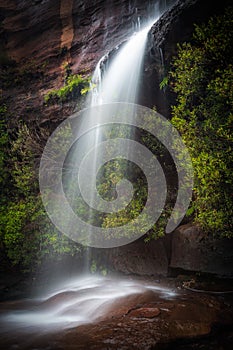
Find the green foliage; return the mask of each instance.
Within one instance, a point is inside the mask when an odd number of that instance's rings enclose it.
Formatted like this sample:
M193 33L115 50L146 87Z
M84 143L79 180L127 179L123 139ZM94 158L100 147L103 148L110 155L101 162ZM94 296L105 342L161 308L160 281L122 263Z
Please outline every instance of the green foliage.
M172 86L177 95L177 103L172 109L172 122L181 134L184 141L189 150L192 159L195 175L195 182L193 202L189 210L190 215L195 215L195 221L201 225L206 231L225 236L232 236L232 210L233 206L232 199L232 167L233 161L232 148L233 94L232 90L233 82L232 48L233 32L233 8L228 8L224 15L210 19L208 24L195 27L194 44L186 43L178 46L178 56L174 59L173 68L170 74Z
M93 259L92 258L90 267L90 271L92 274L96 274L97 273L102 275L103 276L107 276L108 272L108 269L99 262L98 261L99 259L95 260L97 259Z
M58 231L53 225L48 218L43 207L40 196L37 175L36 156L41 153L41 146L35 142L35 137L26 125L22 125L19 129L16 140L12 141L7 161L10 169L11 177L10 191L8 188L7 195L3 193L1 200L2 204L0 210L0 238L1 246L3 246L9 260L12 264L21 266L24 271L29 271L35 268L44 259L59 259L66 254L73 255L80 251L80 246L76 244Z
M107 162L102 168L97 185L99 193L105 200L111 201L116 199L116 192L117 184L124 179L127 179L133 186L133 199L128 203L125 199L125 204L124 209L112 213L106 214L101 218L101 225L105 228L119 227L118 235L120 238L121 236L132 238L135 234L135 228L138 227L138 218L140 214L140 222L142 229L142 233L145 233L148 221L148 214L142 213L148 198L148 187L146 178L141 169L136 164L124 159L119 158ZM165 149L157 139L149 133L144 130L136 129L135 130L126 126L114 125L105 129L105 134L107 138L116 138L120 137L125 138L132 138L147 148L163 163L165 173L168 169L167 159ZM166 206L159 220L158 220L147 234L146 242L152 238L157 238L164 235L164 230L170 211L170 205L171 199L169 193L167 200ZM153 114L146 117L147 123L154 123ZM154 193L150 193L151 198L156 198L158 189L153 189ZM121 199L125 195L127 199L127 193L121 194ZM126 224L132 224L126 228Z
M90 82L90 78L83 77L83 76L79 74L74 74L76 75L72 75L68 76L64 85L64 86L59 89L55 90L53 90L47 93L44 98L45 103L56 101L65 101L72 97L72 98L77 97L81 95L85 95L89 90Z
M90 266L90 271L93 275L94 274L97 272L97 265L96 260L93 259Z
M9 137L8 134L6 125L7 113L7 109L6 105L0 105L0 187L3 188L5 187L7 179L8 171L6 167L6 159L8 152Z
M168 85L168 76L165 76L162 81L161 81L159 85L160 89L161 90L165 89Z

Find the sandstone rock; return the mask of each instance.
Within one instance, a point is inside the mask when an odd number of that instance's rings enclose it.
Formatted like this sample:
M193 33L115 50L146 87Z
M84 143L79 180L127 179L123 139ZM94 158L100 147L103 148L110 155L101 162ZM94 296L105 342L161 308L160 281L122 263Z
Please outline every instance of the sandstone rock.
M218 275L233 276L233 239L219 239L215 238L211 235L204 234L200 228L192 224L188 224L180 227L174 232L172 242L172 251L170 268L180 268L186 270L197 271L216 274Z
M130 311L129 315L132 317L141 318L152 318L156 317L160 314L160 310L158 308L154 308L145 307L141 308Z
M137 24L138 18L143 19L146 14L150 14L154 5L149 2L138 0L132 2L128 0L113 1L101 0L87 0L83 1L73 0L63 0L59 1L53 0L34 1L30 2L26 1L4 1L0 0L1 18L1 26L0 33L3 38L2 43L3 49L10 57L18 62L31 56L35 60L41 62L51 57L55 57L60 54L65 54L67 60L71 60L74 65L77 69L81 67L93 70L100 57L109 50L131 35L133 26ZM158 0L158 6L162 12L164 8L165 0ZM170 0L169 3L174 2Z
M170 250L171 236L169 235L161 239L155 240L145 243L143 239L140 239L132 243L125 246L120 247L106 250L98 249L97 250L93 249L92 252L93 257L97 260L100 265L102 264L106 266L111 270L113 270L127 274L146 275L151 276L149 275L157 276L161 275L166 276L168 272L169 258L170 254Z
M58 122L72 114L78 102L71 101L55 104L52 108L44 105L44 95L53 89L59 89L64 83L64 66L69 63L74 74L81 73L88 75L92 73L99 59L110 50L119 45L131 35L138 25L138 19L142 20L151 13L155 5L150 1L146 2L141 0L132 1L128 0L87 0L83 1L73 0L35 0L30 2L26 1L0 0L0 19L1 23L0 32L0 65L3 64L3 71L5 71L5 65L15 64L15 78L11 68L7 74L6 79L17 80L19 70L23 71L28 68L28 63L33 63L33 67L30 68L31 76L27 81L24 76L22 82L15 86L14 81L8 89L3 88L3 101L8 107L9 111L14 117L12 128L22 119L34 125L42 125L46 128L54 129ZM158 7L163 12L165 3L171 3L176 0L157 0ZM36 70L41 71L41 78L36 77ZM82 109L82 105L77 108Z
M209 334L211 330L210 324L202 322L204 323L185 322L176 321L170 324L169 323L168 331L171 338L191 337L201 336Z

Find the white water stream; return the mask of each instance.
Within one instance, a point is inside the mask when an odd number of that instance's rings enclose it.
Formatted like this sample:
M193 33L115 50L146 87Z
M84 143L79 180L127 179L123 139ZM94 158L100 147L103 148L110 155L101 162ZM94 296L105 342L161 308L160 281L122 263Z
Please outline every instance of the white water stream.
M116 212L125 208L123 203L130 202L129 196L121 199L117 188L117 200L113 201L104 201L102 197L98 195L96 187L96 175L104 162L103 160L106 155L106 151L101 148L101 142L106 139L106 131L101 126L105 125L102 111L99 114L95 106L105 105L109 105L109 115L120 114L122 106L118 102L124 102L132 105L137 103L139 92L139 84L147 37L148 32L152 26L158 19L161 14L159 13L158 6L153 6L154 13L150 13L148 21L145 21L136 27L139 31L133 33L131 37L119 47L114 49L113 57L109 58L112 54L108 53L100 59L93 74L91 85L92 88L87 99L87 104L93 108L87 108L81 126L89 131L79 140L75 144L69 155L72 164L76 165L64 179L67 189L66 194L73 206L74 211L79 209L75 202L77 198L82 198L88 206L86 218L89 223L93 223L96 214L93 209L103 213L107 213ZM98 225L90 225L85 231L88 243L92 241ZM124 159L129 160L132 155L132 149L126 148L122 143L118 150L119 155L124 154ZM131 125L135 114L132 107L128 112L129 119L128 124ZM113 124L108 124L108 134L116 130L113 118ZM121 193L129 192L132 200L133 194L133 189L128 188L124 188ZM88 163L90 167L82 165L82 160L85 158L87 154L89 158ZM133 131L129 131L131 140L134 138ZM95 128L91 127L94 121ZM111 107L113 103L115 107Z
M12 311L0 317L0 324L2 320L5 324L1 326L1 332L7 332L11 328L22 331L29 331L33 332L37 329L43 332L68 328L93 322L106 314L113 307L114 303L126 297L144 293L148 291L158 294L160 299L172 299L176 294L172 290L155 283L148 283L135 280L124 277L116 278L106 277L94 275L79 277L64 281L39 298L35 298L30 300L26 300L20 305L17 304L17 311Z
M92 83L96 85L92 94L92 106L104 103L119 102L123 102L136 103L138 95L138 85L144 53L148 32L153 24L158 18L158 17L148 23L143 29L138 32L133 34L131 38L119 49L109 67L102 78L101 65L106 58L105 56L99 61L93 75Z

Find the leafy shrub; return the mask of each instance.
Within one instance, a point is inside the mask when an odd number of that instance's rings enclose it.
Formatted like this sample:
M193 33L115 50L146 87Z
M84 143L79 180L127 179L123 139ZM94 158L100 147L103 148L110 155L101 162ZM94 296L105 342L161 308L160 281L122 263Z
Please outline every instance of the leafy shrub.
M22 125L19 129L16 140L11 141L11 147L9 153L10 157L6 160L10 168L11 176L11 183L8 189L7 195L3 193L1 200L0 217L0 241L11 264L18 265L25 271L31 271L44 259L59 259L66 254L73 255L80 252L80 246L69 239L57 230L50 221L43 207L40 196L37 175L36 157L41 153L41 145L36 144L35 138L26 125Z
M90 78L84 78L82 75L78 74L76 75L72 75L68 76L64 86L59 89L55 90L53 90L47 93L44 98L45 103L47 103L55 101L65 101L72 97L73 98L74 98L81 95L85 95L89 90Z
M178 55L174 60L172 69L170 73L170 84L177 95L176 104L172 109L172 122L181 134L184 141L189 150L192 159L195 175L194 197L190 211L195 213L195 221L201 225L206 231L225 236L232 236L233 223L232 218L232 167L233 161L232 148L233 94L232 90L233 80L232 48L233 30L233 11L231 7L221 16L211 18L207 25L196 26L194 36L194 44L186 43L178 46Z
M6 160L8 152L9 140L6 124L7 113L7 109L6 105L0 105L0 184L1 188L5 188L6 183L7 179L7 174L8 172L6 166Z

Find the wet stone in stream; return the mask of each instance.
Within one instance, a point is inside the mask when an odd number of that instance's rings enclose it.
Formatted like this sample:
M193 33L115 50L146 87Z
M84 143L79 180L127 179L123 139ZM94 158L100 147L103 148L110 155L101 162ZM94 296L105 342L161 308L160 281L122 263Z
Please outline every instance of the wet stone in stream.
M95 350L114 349L121 350L174 349L179 349L177 342L187 341L192 343L181 344L183 350L192 349L193 344L203 342L217 326L230 329L233 323L232 296L216 296L175 289L175 283L169 285L131 278L119 280L108 278L92 278L78 282L67 284L65 288L57 289L50 293L48 297L42 300L10 302L2 302L2 311L0 332L1 336L0 341L1 349L8 350L71 350L82 349ZM226 344L221 348L218 341L218 347L210 349L228 349ZM228 341L229 333L222 341ZM15 317L14 322L8 316ZM53 327L48 323L53 321ZM29 316L31 317L28 324L27 320ZM211 339L210 343L215 344Z

